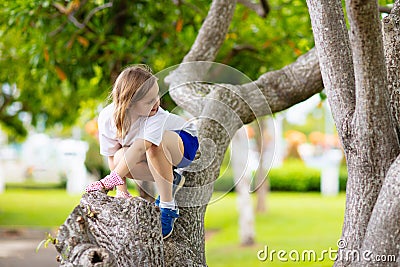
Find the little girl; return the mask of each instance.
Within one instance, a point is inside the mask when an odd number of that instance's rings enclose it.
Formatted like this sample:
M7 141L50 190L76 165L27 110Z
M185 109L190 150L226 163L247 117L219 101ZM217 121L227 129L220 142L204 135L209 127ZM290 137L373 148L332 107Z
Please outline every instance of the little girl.
M145 65L135 65L122 71L116 80L112 90L113 102L101 111L98 119L100 148L100 154L107 156L111 173L104 178L87 186L86 193L103 189L110 190L116 187L116 197L131 198L126 185L126 177L140 180L155 181L160 197L156 202L161 211L162 232L164 239L171 235L175 219L179 217L179 211L174 199L175 194L184 183L184 178L174 171L175 168L182 168L188 166L193 160L199 145L195 125L174 114L169 113L160 107L159 89L156 77L151 74L151 70Z

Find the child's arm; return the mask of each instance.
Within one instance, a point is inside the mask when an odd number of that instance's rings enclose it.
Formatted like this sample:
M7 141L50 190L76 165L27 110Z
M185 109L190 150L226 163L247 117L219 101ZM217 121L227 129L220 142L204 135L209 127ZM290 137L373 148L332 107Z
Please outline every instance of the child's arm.
M114 170L121 177L125 177L130 171L129 166L126 164L128 163L132 166L136 165L138 163L142 160L143 156L146 152L146 150L152 146L153 144L150 142L142 139L138 139L127 149L125 150L124 155L123 154L124 159L119 161L117 165Z

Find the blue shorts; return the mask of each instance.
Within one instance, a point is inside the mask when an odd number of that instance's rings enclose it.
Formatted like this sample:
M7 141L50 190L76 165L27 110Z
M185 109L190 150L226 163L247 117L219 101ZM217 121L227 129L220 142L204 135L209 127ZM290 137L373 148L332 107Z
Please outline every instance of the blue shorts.
M175 167L179 168L183 168L189 166L194 159L199 146L198 138L194 136L193 136L185 131L181 130L182 131L177 130L179 131L174 131L181 137L184 147L184 153L182 161Z

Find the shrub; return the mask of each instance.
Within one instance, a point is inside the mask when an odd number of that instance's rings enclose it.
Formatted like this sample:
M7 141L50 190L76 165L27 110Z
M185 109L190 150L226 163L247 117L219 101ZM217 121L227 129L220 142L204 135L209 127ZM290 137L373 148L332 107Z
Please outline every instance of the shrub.
M281 167L277 168L271 169L268 175L271 191L295 191L299 192L314 191L320 192L320 179L321 173L319 169L311 168L305 165L304 161L293 159L285 161ZM221 176L216 181L214 185L214 190L223 192L234 191L235 187L234 186L233 174L231 168L224 168L221 172ZM340 167L339 178L339 187L340 191L345 191L347 179L347 170L345 165Z
M300 160L288 160L280 167L271 169L268 175L270 183L270 187L272 191L297 191L301 192L312 191L320 191L320 170L308 167Z

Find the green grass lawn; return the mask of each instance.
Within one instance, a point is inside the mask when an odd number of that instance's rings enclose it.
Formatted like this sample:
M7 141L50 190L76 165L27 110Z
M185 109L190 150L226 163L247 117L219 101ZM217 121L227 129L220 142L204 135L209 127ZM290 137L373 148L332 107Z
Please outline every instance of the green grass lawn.
M239 246L238 225L238 215L235 194L230 194L223 196L215 194L212 201L207 210L205 222L206 231L210 233L206 243L206 252L207 262L210 267L227 266L320 266L332 266L332 261L326 256L326 260L322 262L295 262L289 259L289 255L284 256L289 262L279 261L276 252L272 262L270 258L265 261L258 260L257 252L268 247L269 253L273 250L277 251L284 250L289 253L295 249L300 255L305 250L314 250L318 257L322 250L337 249L336 243L340 236L344 210L344 194L337 197L322 197L317 193L274 193L268 197L268 212L264 214L257 214L255 219L256 225L256 244L250 247L243 247ZM63 223L68 215L79 202L80 196L70 196L63 190L33 190L11 189L0 195L0 227L32 227L55 228Z
M236 199L234 194L230 194L209 205L206 215L205 225L207 229L215 229L214 234L206 241L206 251L207 261L211 267L230 266L309 266L332 266L333 262L325 254L325 261L317 261L323 250L338 249L336 244L340 236L343 219L345 199L344 194L334 197L323 197L317 193L272 193L268 199L268 212L264 214L257 214L255 219L256 227L256 244L250 247L243 247L239 246L238 223L238 214L236 206ZM276 252L272 261L268 258L264 261L258 260L257 255L258 250L265 250L266 245L269 252L283 250L287 252L286 256L287 262L279 261ZM301 261L301 255L306 250L315 250L317 257L316 262L311 261ZM291 258L296 258L296 251L298 252L300 261L295 262L289 258L289 253L293 253ZM260 255L264 257L265 253Z
M60 189L42 190L11 189L4 192L6 193L0 194L0 227L40 227L47 228L56 227L62 224L76 205L78 205L81 197L80 195L74 196L68 195L65 190Z

